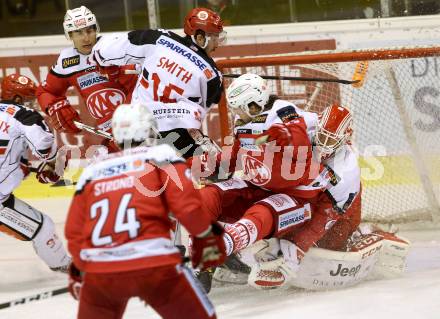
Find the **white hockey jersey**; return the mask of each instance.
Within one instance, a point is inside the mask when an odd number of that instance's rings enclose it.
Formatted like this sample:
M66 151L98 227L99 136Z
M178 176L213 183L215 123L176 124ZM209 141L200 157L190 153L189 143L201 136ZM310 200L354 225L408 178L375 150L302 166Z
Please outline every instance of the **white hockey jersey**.
M360 193L361 181L361 174L357 156L350 145L344 145L334 154L323 162L326 172L325 174L329 181L326 188L326 192L332 201L335 209L342 213L348 209L356 196Z
M252 147L249 145L254 145L256 137L270 128L273 124L287 122L298 116L303 117L307 128L307 135L311 141L316 128L316 125L318 121L318 115L315 113L305 111L288 101L279 99L275 101L270 109L265 111L254 117L251 122L245 123L239 119L235 121L234 132L239 139L242 146Z
M22 159L27 157L27 153L30 147L33 154L40 159L45 160L50 160L54 158L56 154L56 141L54 136L44 121L43 117L36 111L30 109L20 105L0 102L0 199L0 203L7 199L14 189L19 186L24 177L23 171L20 168L20 163Z
M184 38L168 30L139 30L126 33L121 33L104 36L95 46L93 50L96 61L102 66L134 64L142 64L142 70L132 97L132 103L144 103L151 102L174 103L170 106L154 109L154 115L157 120L160 130L170 130L176 128L190 128L199 129L207 111L220 100L222 89L222 77L213 60L208 56L204 50L197 46L188 38Z

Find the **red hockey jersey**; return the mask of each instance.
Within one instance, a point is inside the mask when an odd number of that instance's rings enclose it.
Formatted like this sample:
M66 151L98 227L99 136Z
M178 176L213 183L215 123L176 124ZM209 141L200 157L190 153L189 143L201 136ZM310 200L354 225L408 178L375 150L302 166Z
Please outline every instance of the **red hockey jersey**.
M299 114L300 110L287 101L277 100L270 110L265 111L255 117L248 123L237 121L234 128L236 138L236 142L231 151L231 166L229 170L242 170L244 176L240 178L248 181L257 186L275 193L282 193L292 196L304 198L312 198L321 193L327 183L324 179L322 166L314 161L312 157L312 147L309 135L314 128L315 119L308 118L312 113ZM286 123L292 136L291 145L282 148L271 143L256 145L256 139L260 137L275 123Z
M125 69L134 69L134 66L114 67L114 71L112 72L115 76L110 79L99 72L91 55L84 55L78 52L74 47L63 49L57 61L52 67L45 81L38 87L37 92L38 101L43 111L55 103L67 103L66 93L69 87L75 87L84 100L87 109L92 118L94 118L99 128L108 131L111 126L111 117L116 107L121 104L130 102L132 92L137 80L137 74L125 74Z
M171 222L168 215L170 210L191 235L197 235L207 230L210 224L210 218L202 212L200 195L194 190L189 167L167 144L153 147L139 147L110 155L99 162L86 168L81 176L68 213L65 230L69 250L77 267L84 271L97 273L126 271L179 263L181 258L177 248L173 246L170 237Z

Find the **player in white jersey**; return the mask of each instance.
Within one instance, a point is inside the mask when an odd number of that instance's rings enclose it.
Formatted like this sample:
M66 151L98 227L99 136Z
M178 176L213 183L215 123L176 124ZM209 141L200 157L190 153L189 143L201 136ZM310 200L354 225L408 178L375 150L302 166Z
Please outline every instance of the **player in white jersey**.
M139 30L105 36L97 43L93 49L95 59L100 66L123 65L133 63L141 65L142 70L132 97L132 103L141 103L148 104L157 122L162 138L167 137L172 144L186 157L191 157L198 144L206 142L200 130L203 119L212 106L219 103L222 91L222 76L210 55L225 39L222 20L215 12L204 8L195 8L189 12L185 19L184 31L186 36L182 37L170 31L161 29L155 30ZM197 142L198 137L201 141Z
M55 231L54 223L50 217L15 197L12 193L29 173L32 167L28 161L29 148L41 162L37 170L37 179L42 183L56 182L60 177L55 171L55 159L57 152L56 141L54 136L38 112L22 104L32 106L35 101L35 83L30 79L21 75L13 74L4 78L1 85L0 120L0 231L23 241L31 241L37 254L52 270L65 272L70 262L70 258L66 253L61 241Z

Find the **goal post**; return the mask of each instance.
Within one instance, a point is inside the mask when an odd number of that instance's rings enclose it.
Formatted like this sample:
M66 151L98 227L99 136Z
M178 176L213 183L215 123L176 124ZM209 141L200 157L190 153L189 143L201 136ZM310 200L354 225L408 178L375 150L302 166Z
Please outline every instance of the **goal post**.
M218 60L217 64L224 74L235 74L254 73L265 76L331 79L331 82L321 81L268 80L272 93L310 111L319 112L328 105L338 103L352 110L354 118L354 145L359 153L359 160L362 172L363 192L363 220L381 223L417 223L433 225L440 221L440 59L440 47L418 47L369 50L320 52L307 52L299 54L272 56L237 58ZM222 138L230 134L231 123L225 100L219 104L220 122ZM333 80L356 81L351 84L339 83ZM233 79L225 77L225 89Z

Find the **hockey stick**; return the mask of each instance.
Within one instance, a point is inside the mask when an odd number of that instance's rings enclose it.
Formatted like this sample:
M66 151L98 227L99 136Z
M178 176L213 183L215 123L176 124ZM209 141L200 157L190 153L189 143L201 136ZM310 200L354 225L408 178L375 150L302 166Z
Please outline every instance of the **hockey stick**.
M356 65L354 73L352 79L357 82L352 84L353 87L358 88L362 87L362 86L364 83L366 75L368 70L369 62L367 61L359 61Z
M322 78L314 78L302 77L280 76L260 75L261 78L271 80L289 80L300 81L321 82L327 82L345 84L354 84L359 82L359 80L355 80L353 81L340 79ZM237 78L243 74L223 74L223 77L233 78Z
M113 139L113 136L109 133L91 126L87 125L77 121L74 121L75 126L76 126L80 129L84 130L88 132L108 139Z
M0 309L3 309L20 305L27 304L34 301L42 300L50 298L54 296L63 294L68 292L68 288L66 287L62 287L64 288L60 288L35 294L30 296L25 297L16 299L8 302L2 303L0 305Z
M310 108L319 94L323 85L322 84L321 82L318 82L309 100L305 105L303 109L305 110L303 111L309 111Z

